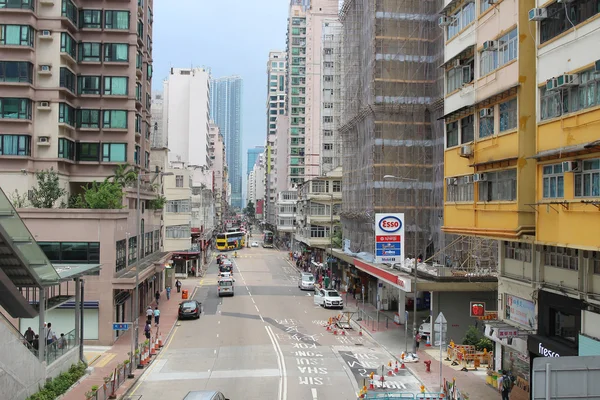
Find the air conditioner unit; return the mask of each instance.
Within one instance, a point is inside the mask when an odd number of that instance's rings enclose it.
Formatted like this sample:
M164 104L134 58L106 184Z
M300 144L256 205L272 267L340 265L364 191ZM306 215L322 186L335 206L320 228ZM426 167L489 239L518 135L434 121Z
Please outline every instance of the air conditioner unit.
M451 64L453 68L457 68L457 67L461 66L461 61L458 59L454 59Z
M479 113L480 118L493 118L494 114L494 109L492 108L485 108L480 110L480 115Z
M451 24L453 19L450 17L445 16L441 16L438 20L438 25L441 26L447 26Z
M546 91L552 91L557 89L557 80L556 78L552 78L546 81Z
M40 143L49 143L50 141L50 137L48 136L39 136L37 142Z
M483 43L483 51L492 51L497 49L498 43L498 42L494 40L490 40Z
M566 161L562 162L563 173L564 172L579 172L581 169L581 161L574 160L576 161Z
M460 149L460 156L463 157L468 157L472 156L473 152L473 149L471 145L462 145Z
M579 83L579 76L576 74L565 74L557 77L556 78L557 84L557 88L564 88L578 85Z
M51 104L47 101L44 101L40 102L39 106L42 107L49 107L50 105Z
M51 66L49 65L40 65L40 71L49 72L51 70Z
M51 31L49 30L43 30L40 32L40 36L45 37L47 37L51 36Z
M454 186L458 184L458 179L454 177L448 177L450 178L446 178L446 182L447 186Z
M473 181L476 182L483 182L487 180L487 174L483 173L478 173L473 175Z
M547 18L547 12L546 8L534 8L529 11L529 21L541 21Z

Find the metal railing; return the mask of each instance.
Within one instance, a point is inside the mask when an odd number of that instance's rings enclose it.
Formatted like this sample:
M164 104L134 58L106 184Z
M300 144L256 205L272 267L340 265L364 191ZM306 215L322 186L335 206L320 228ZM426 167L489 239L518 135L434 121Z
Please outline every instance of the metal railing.
M61 336L46 346L46 360L48 366L57 359L69 351L77 346L77 344L75 341L75 328L73 330Z
M387 315L381 312L379 312L374 316L366 311L360 307L360 303L358 303L358 306L355 320L362 321L364 325L368 328L380 330L384 328L389 329L390 327L394 327L394 320Z
M36 358L38 355L38 350L34 348L32 344L28 342L24 336L21 333L6 317L3 313L0 313L0 321L4 323L12 332L25 347L32 352L32 353Z

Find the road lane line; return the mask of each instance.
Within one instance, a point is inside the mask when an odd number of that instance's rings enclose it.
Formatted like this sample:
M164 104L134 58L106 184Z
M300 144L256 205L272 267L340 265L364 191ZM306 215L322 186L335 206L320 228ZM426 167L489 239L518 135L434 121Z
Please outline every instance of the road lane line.
M255 304L256 304L254 299L251 297L251 301Z
M214 352L215 356L217 354L217 350L215 348Z
M317 400L317 392L316 388L311 388L311 391L313 400Z
M282 400L283 396L283 377L282 360L279 353L276 345L274 336L270 329L270 327L265 325L266 330L273 347L276 354L277 361L278 365L280 380L279 379L278 394L278 400Z
M220 322L222 321L218 321L218 324L222 323Z
M272 335L280 357L281 357L281 362L283 379L282 400L287 400L287 370L286 368L284 356L277 339L270 326L268 328Z
M260 311L256 304L255 303L255 307L258 313L260 313Z
M219 336L219 334L216 334L217 339Z
M259 316L262 322L264 323L265 322L261 314L259 314Z

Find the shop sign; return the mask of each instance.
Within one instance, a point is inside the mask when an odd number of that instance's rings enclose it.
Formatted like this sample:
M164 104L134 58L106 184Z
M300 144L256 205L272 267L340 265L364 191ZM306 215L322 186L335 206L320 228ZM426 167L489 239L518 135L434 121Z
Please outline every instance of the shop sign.
M397 279L397 284L403 291L410 292L411 290L411 281L412 280L398 276Z
M508 329L504 328L506 329L498 329L497 333L497 337L501 339L504 338L510 338L517 337L518 335L518 329L514 329L510 328Z
M547 348L540 342L539 344L538 342L538 353L541 355L545 357L560 357L560 354L557 352L552 351Z
M536 319L535 306L533 302L511 295L505 294L505 307L506 319L527 327L534 328Z
M483 317L485 314L485 302L471 301L470 304L470 316L473 317Z
M404 256L404 244L403 240L404 234L404 213L377 213L375 216L375 239L376 247L375 252L376 258L375 263L402 263Z

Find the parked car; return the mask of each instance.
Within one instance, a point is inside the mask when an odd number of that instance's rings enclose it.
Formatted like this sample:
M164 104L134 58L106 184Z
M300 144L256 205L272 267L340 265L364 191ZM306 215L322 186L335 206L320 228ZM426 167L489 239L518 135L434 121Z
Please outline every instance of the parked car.
M314 290L314 281L315 283L314 276L310 273L308 273L302 272L298 282L298 287L302 290Z
M251 243L251 247L259 247L259 246L258 242L255 241Z
M218 292L218 296L221 297L226 295L230 296L234 296L234 279L228 278L223 278L218 281L218 287L217 285Z
M339 293L335 290L322 289L316 288L313 298L315 304L320 305L325 308L331 308L336 307L343 308L343 300Z
M181 303L180 302L178 314L178 319L183 319L190 318L199 319L201 312L201 303L195 300L188 300Z
M418 332L419 330L419 334L423 337L430 337L431 335L431 317L430 315L427 319L423 320L423 322L420 326Z
M217 391L190 391L184 398L183 400L230 400L224 396L221 392Z

